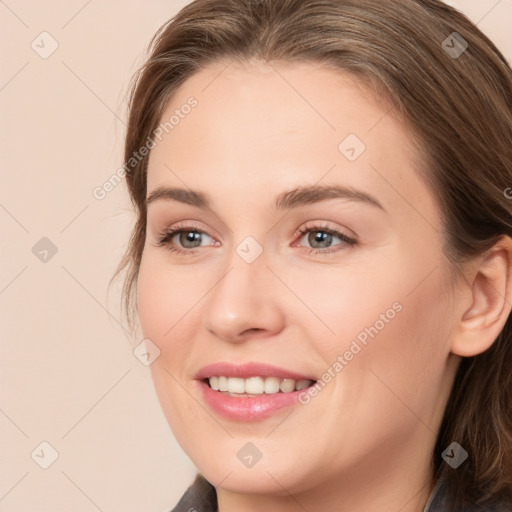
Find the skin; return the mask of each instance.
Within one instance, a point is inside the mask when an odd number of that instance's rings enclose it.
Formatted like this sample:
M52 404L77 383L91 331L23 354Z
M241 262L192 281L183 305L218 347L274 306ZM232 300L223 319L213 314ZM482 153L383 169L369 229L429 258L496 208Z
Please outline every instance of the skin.
M315 63L241 64L218 62L190 77L168 103L161 120L166 120L193 95L199 104L150 152L147 193L162 185L203 191L211 197L211 209L202 209L176 201L158 200L148 206L147 235L138 280L138 311L143 332L162 352L151 366L156 391L174 436L202 474L216 487L220 512L282 511L422 512L433 487L430 458L460 357L475 355L489 348L502 328L510 310L510 239L506 239L496 250L466 266L463 280L454 280L442 251L441 215L434 196L420 179L407 128L394 116L389 104L349 75ZM307 405L299 405L257 422L234 422L216 414L203 402L195 374L204 365L218 361L265 362L320 378L365 328L372 326L396 301L403 307ZM374 196L386 211L364 202L337 198L278 212L272 205L279 192L312 184L351 186ZM157 245L161 231L179 224L191 225L204 232L199 248L176 236L168 243L189 253L177 254ZM323 245L313 238L322 228L302 236L297 229L320 224L357 239L353 246L334 236ZM352 132L366 144L366 150L352 163L338 149L339 143ZM252 236L264 251L249 264L235 250L246 236ZM235 455L249 441L261 451L263 457L249 469ZM316 253L312 249L339 251Z

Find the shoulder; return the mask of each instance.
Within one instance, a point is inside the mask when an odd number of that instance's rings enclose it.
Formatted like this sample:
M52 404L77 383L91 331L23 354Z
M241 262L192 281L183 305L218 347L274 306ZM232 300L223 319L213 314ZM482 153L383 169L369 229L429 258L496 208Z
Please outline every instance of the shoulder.
M468 505L461 509L454 511L449 499L448 492L448 487L444 481L439 480L436 484L428 500L423 512L512 512L512 504L507 504L503 502L496 503L492 505Z
M211 484L198 472L194 481L187 489L175 507L169 512L217 512L217 499L215 487Z

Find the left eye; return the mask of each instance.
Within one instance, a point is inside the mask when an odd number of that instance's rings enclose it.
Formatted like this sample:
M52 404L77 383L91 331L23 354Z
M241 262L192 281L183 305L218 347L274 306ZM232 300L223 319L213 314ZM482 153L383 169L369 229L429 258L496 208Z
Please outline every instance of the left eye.
M336 245L338 246L346 244L353 245L357 242L355 239L350 237L339 231L327 227L315 226L310 226L298 231L302 235L301 240L305 238L310 245L311 243L311 249L318 253L336 252L336 251L341 249L326 250L326 244L331 248L333 239L338 238L342 243ZM321 245L319 247L315 244Z

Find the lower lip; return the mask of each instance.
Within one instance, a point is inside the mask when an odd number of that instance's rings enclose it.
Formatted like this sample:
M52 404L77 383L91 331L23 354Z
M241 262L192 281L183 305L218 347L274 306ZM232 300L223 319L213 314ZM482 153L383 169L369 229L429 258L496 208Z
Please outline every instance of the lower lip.
M308 388L298 391L287 393L280 392L272 394L267 394L251 397L233 397L212 389L203 381L199 382L203 396L207 404L217 413L229 419L239 421L258 421L269 417L281 410L288 407L299 404L299 394L307 390Z

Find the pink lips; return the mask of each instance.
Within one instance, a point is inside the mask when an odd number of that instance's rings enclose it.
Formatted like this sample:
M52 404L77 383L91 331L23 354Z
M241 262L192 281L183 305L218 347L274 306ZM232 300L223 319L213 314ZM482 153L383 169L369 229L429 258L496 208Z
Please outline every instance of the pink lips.
M280 379L309 380L316 382L316 378L262 363L249 363L237 365L221 362L205 366L194 377L198 380L203 398L213 411L229 419L237 421L256 421L264 419L287 407L299 404L299 394L305 392L303 390L285 393L264 394L252 397L233 397L212 389L205 380L212 376L220 376L246 378L255 376L266 377L276 377Z

